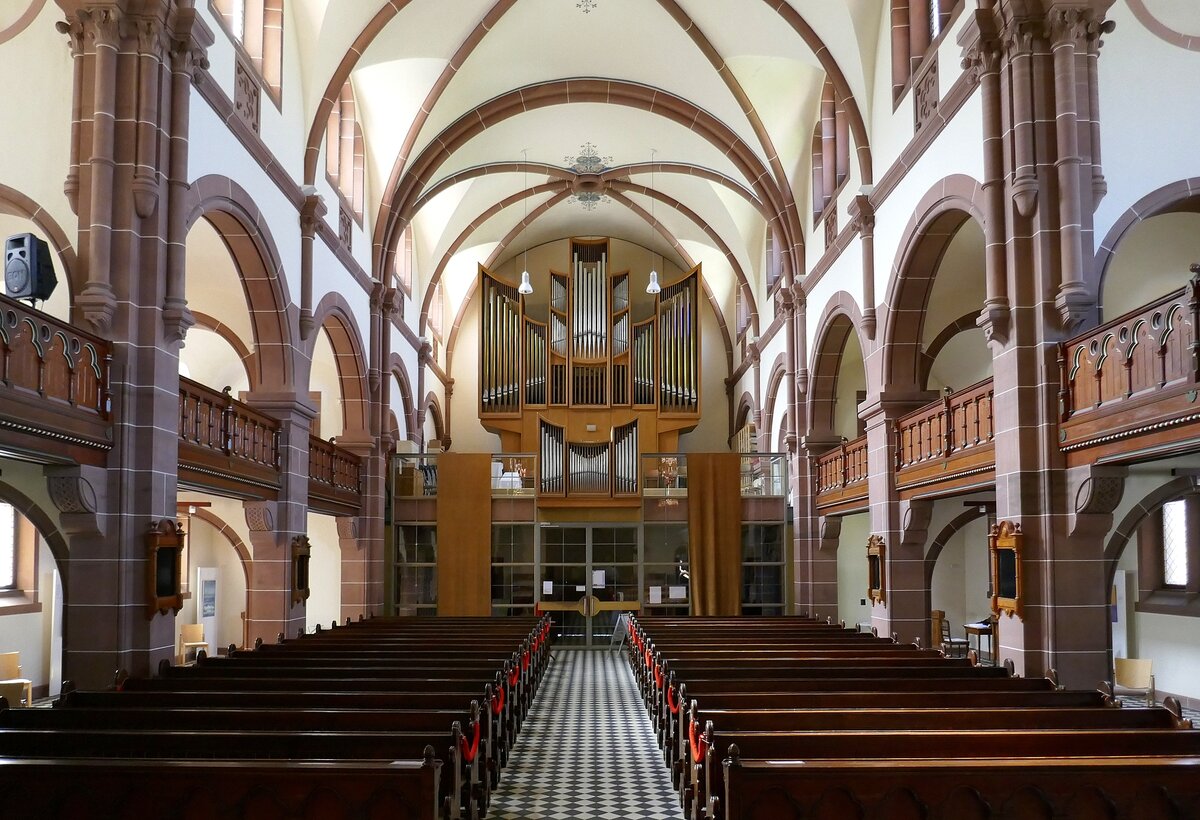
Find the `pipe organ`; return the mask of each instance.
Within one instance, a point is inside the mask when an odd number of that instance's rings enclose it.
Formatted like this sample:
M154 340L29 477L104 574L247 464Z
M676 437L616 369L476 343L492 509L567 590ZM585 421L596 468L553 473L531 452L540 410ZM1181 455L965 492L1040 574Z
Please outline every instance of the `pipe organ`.
M608 239L572 239L568 272L551 271L539 304L481 266L480 419L486 428L499 434L507 452L537 452L541 471L538 485L542 495L637 495L640 450L665 451L677 449L679 433L695 427L700 413L699 267L664 287L659 294L643 296L627 271L610 272Z

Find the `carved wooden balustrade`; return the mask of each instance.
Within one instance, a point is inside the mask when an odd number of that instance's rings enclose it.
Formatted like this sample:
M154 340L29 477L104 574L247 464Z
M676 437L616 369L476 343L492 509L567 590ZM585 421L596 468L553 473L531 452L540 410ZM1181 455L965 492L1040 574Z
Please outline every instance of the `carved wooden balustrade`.
M945 486L966 487L985 479L980 477L994 469L993 380L987 379L965 389L945 395L940 401L936 401L900 418L895 427L897 486L902 494L936 483Z
M316 436L309 436L309 507L314 510L336 515L358 514L361 507L361 462L358 456Z
M90 463L103 463L111 445L109 368L112 356L110 343L0 294L0 427L7 445L43 454L53 451Z
M1173 451L1195 448L1196 422L1200 421L1200 405L1197 401L1197 389L1200 384L1200 348L1195 331L1200 320L1200 274L1177 291L1060 344L1060 445L1071 465L1099 460L1126 460L1136 452L1139 458L1163 455Z
M275 498L279 485L280 453L280 425L278 421L233 398L228 388L220 392L181 376L179 391L179 449L180 483L210 489L231 490L239 494L262 498Z
M856 506L865 506L868 473L866 436L862 436L852 441L845 441L819 457L816 466L817 478L818 506L824 513L838 511Z

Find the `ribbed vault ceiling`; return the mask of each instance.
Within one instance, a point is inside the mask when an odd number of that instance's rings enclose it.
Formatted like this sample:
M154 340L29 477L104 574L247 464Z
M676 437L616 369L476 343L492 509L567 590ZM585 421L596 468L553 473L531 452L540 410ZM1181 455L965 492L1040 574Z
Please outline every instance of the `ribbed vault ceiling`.
M769 221L791 243L802 244L800 213L807 198L810 140L823 84L830 77L859 123L868 121L877 40L883 20L884 0L398 0L293 0L290 21L301 52L310 132L305 174L310 183L318 173L328 97L351 80L367 148L368 203L377 264L385 264L402 230L412 224L421 301L438 277L470 277L477 261L503 261L525 248L574 234L610 235L638 243L685 265L680 249L705 264L705 275L729 320L739 280L759 298L763 295L762 246ZM568 169L586 145L593 147L602 171L597 177ZM587 210L570 194L584 191L605 194L602 202ZM448 282L447 295L467 293L465 283Z

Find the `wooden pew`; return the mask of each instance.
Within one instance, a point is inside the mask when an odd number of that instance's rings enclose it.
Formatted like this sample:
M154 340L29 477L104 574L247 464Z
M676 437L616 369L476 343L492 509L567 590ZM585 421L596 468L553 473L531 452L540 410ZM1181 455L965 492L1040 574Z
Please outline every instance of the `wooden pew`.
M414 760L331 762L244 761L148 759L0 759L0 794L5 794L5 820L75 820L79 818L176 817L203 817L218 820L288 816L343 820L368 817L385 817L400 820L436 820L444 816L438 799L441 764L430 749L424 757Z

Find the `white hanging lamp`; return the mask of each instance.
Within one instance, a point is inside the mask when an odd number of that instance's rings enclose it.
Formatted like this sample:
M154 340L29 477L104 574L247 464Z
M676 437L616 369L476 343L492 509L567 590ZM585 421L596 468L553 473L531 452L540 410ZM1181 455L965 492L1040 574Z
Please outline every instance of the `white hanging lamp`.
M533 293L533 288L530 281L530 275L528 271L528 241L523 256L523 271L521 275L521 282L518 288L518 293L527 296ZM527 227L528 215L528 162L527 153L528 149L523 149L524 186L526 194L524 198L524 217L522 228Z
M658 280L658 274L652 261L649 276L649 280L646 287L646 293L652 295L657 294L662 290ZM653 242L653 231L657 225L656 219L654 215L655 211L655 197L651 194L651 223L649 227L649 241ZM652 178L651 191L655 190L655 160L656 150L652 148L651 155L651 170Z

